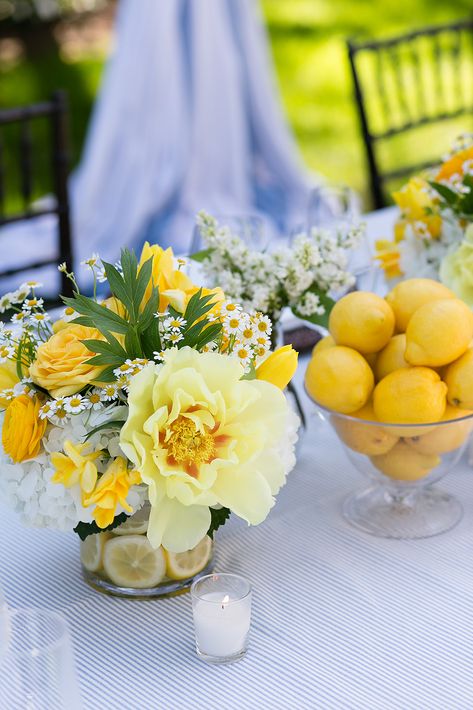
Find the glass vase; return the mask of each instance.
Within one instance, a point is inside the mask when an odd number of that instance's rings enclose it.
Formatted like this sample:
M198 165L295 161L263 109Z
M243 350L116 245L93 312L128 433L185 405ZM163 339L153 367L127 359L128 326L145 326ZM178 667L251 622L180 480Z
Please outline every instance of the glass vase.
M147 538L150 505L146 505L114 530L88 536L80 545L80 552L83 578L90 586L99 591L116 596L140 599L146 599L171 596L187 591L195 580L212 571L213 543L209 537L205 536L194 549L183 553L170 553L161 547L154 549Z

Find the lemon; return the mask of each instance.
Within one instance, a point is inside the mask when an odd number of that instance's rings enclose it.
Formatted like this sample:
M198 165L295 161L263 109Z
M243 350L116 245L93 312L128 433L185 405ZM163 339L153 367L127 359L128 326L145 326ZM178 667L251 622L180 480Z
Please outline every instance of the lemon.
M104 545L111 535L107 533L90 534L85 540L81 542L80 553L81 561L86 570L93 572L99 571L102 567L102 561Z
M375 376L378 381L382 379L387 375L396 370L410 367L404 356L406 344L406 338L405 334L399 334L392 337L386 346L378 353L375 368Z
M465 409L473 409L473 348L470 348L458 359L447 367L444 376L444 380L448 389L447 399L451 405Z
M382 422L409 424L429 423L439 421L445 413L446 403L447 386L440 379L439 375L431 369L422 367L414 367L407 369L398 369L384 377L375 387L373 395L373 407L377 419Z
M149 518L149 505L145 505L132 516L131 516L123 523L118 527L113 530L113 534L121 536L122 535L134 534L138 535L147 533Z
M148 588L156 586L164 579L166 568L166 562L162 548L154 549L145 535L125 535L120 537L115 537L107 541L104 548L103 562L105 573L114 584L121 587L136 588Z
M385 346L393 334L395 322L394 314L391 308L384 299L374 293L359 291L347 294L334 305L329 318L329 330L337 344L351 347L363 354L375 353Z
M447 405L442 421L450 421L451 423L444 426L440 425L419 436L405 440L410 447L423 454L440 454L453 451L461 446L471 431L472 427L472 420L465 420L452 423L452 420L459 419L472 414L472 412Z
M405 441L401 440L387 453L377 456L372 456L371 461L375 467L387 476L394 479L402 481L415 481L424 477L442 461L437 455L431 454L423 454L410 447Z
M348 447L357 452L368 455L379 455L387 452L396 444L399 438L381 427L374 424L368 424L361 421L359 422L332 414L331 421L339 437ZM368 402L364 407L351 415L353 417L372 422L377 420L371 402Z
M166 550L164 552L166 560L166 573L169 578L173 580L184 580L192 577L199 573L207 564L211 555L212 547L211 539L206 535L193 549L186 552L178 553L173 553Z
M426 304L417 309L410 319L406 332L406 345L405 358L410 364L431 367L441 366L451 363L462 355L467 349L473 335L473 314L466 304L458 299L441 299Z
M374 375L364 357L351 348L339 346L334 347L317 352L310 360L305 377L305 382L308 393L319 404L335 411L347 414L357 411L369 400L374 384Z
M327 335L318 341L312 350L312 354L328 348L332 347L336 345L335 341L331 335Z
M414 278L402 281L395 286L386 297L386 301L390 304L394 312L396 321L396 329L400 332L405 332L411 317L417 309L427 303L440 299L455 298L455 294L444 285L431 279L421 278Z

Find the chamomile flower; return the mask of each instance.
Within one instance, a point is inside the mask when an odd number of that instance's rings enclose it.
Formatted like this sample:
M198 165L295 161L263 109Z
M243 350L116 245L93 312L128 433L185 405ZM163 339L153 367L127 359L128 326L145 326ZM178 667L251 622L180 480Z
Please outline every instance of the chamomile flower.
M175 317L170 317L165 319L163 324L166 330L179 331L186 326L186 320L180 316Z
M248 323L247 322L240 331L240 337L247 345L252 344L256 342L258 336L258 332L255 327Z
M250 362L252 357L252 353L250 348L246 347L243 345L238 345L234 352L237 357L243 366L246 367Z
M43 287L43 284L34 280L30 280L32 281L27 281L21 284L19 290L24 291L22 290L26 290L28 294L30 292L29 291Z
M15 291L11 294L11 299L13 303L21 303L26 299L30 292L30 288L23 288L21 287Z
M69 322L74 319L78 315L76 311L71 307L66 307L63 311L61 315L61 319L65 322Z
M33 297L25 300L22 306L23 310L28 311L32 309L38 308L42 308L44 304L44 299L40 298Z
M97 411L102 408L102 402L101 391L98 389L94 389L88 394L84 398L84 400L87 408Z
M269 317L260 313L256 313L253 319L253 321L259 333L264 333L271 334L272 330L272 325L271 321Z
M31 313L29 317L29 321L31 324L35 324L44 323L50 321L50 317L48 313L44 312L34 312L36 313Z
M242 307L238 304L231 301L226 301L222 304L221 309L221 314L224 315L232 315L236 313L238 313L242 311Z
M166 340L170 342L172 345L176 345L179 342L184 338L183 334L179 332L173 332L165 334L165 336Z
M127 374L122 374L117 377L116 382L117 383L115 383L118 389L122 389L127 390L130 382L131 376Z
M13 358L15 354L15 347L12 345L5 344L0 346L0 363L4 363L5 362L9 359Z
M102 401L112 401L118 397L118 389L116 383L111 383L104 386L101 391Z
M236 315L225 318L224 322L224 326L225 330L228 334L237 334L240 330L240 323L241 323L239 315Z
M86 404L80 394L76 394L66 398L64 406L65 411L70 414L78 414L86 408Z
M133 371L133 365L131 360L127 359L124 363L115 369L113 370L113 374L118 378L122 376L123 375L128 375L132 373Z
M3 295L0 299L0 313L4 313L7 310L12 306L12 303L11 294L9 293Z
M164 350L160 350L162 351L153 351L153 359L158 362L163 362L165 353L166 351Z
M25 394L32 394L32 380L28 378L23 378L20 382L16 383L13 388L14 396L16 397Z
M62 407L56 407L54 413L48 416L50 422L56 425L61 425L70 418L71 415Z
M93 253L92 256L80 262L82 266L84 266L92 268L96 267L99 263L100 261L100 257L97 253Z
M21 312L17 313L16 313L12 316L11 321L11 322L15 323L22 322L28 314L24 311Z
M39 411L39 418L44 419L49 418L55 414L57 408L55 400L51 400L44 403Z

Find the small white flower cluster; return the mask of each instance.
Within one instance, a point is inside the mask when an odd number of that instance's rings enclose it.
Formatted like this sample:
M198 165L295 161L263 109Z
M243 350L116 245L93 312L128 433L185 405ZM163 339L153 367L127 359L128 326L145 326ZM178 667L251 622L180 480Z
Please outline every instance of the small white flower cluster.
M91 269L94 275L94 277L99 283L103 283L107 282L107 278L104 266L100 256L98 253L93 253L90 257L80 262L81 266ZM122 269L121 262L117 261L114 265L117 270L122 274ZM65 264L64 267L65 270Z
M57 426L49 426L42 441L44 449L40 455L27 461L13 464L0 445L0 463L2 470L0 481L0 491L22 517L25 524L33 526L46 527L70 532L79 522L92 522L92 508L83 508L80 487L76 486L68 488L51 481L55 471L50 460L50 453L63 451L64 441L83 442L85 438L96 427L111 419L123 417L126 413L122 407L108 407L92 414L88 411L84 411ZM116 432L102 431L92 434L88 440L91 450L107 450L111 457L122 455L119 445L119 437ZM144 504L147 494L146 486L131 486L127 498L127 502L135 512ZM0 430L3 425L4 413L0 413ZM117 514L124 511L119 507Z
M271 337L272 325L269 318L258 311L251 314L244 312L241 306L230 301L226 301L221 307L220 316L223 328L223 347L229 355L237 358L247 371L252 364L257 365L267 354L271 347Z
M277 317L282 309L287 306L304 316L321 315L326 311L313 290L325 293L348 289L354 282L354 278L348 271L348 251L358 245L363 233L363 226L358 226L345 230L312 229L309 234L301 233L294 238L292 245L278 248L271 252L260 252L252 250L237 236L233 234L228 227L220 226L214 218L202 211L196 219L208 253L202 264L203 273L210 285L219 285L227 295L242 305L246 311L260 311Z
M181 316L172 316L167 312L163 313L156 313L155 316L159 321L159 331L161 339L165 341L165 343L168 347L172 347L178 344L184 337L183 330L186 328L187 324L186 320ZM158 352L157 357L161 356Z
M117 398L121 389L128 391L131 378L143 369L149 362L147 359L142 358L128 359L121 365L113 371L117 381L101 389L103 401L109 401Z

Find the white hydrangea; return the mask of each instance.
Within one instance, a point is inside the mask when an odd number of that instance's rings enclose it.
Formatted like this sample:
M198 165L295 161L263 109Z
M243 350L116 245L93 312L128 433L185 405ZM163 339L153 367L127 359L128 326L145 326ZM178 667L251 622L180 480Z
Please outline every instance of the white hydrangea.
M92 522L92 508L83 508L81 500L81 494L79 486L68 488L51 480L55 472L50 460L50 453L62 451L65 439L75 442L82 442L87 434L94 428L107 421L123 418L126 414L126 407L109 407L97 412L91 410L82 412L69 418L60 426L49 426L43 438L44 451L36 458L20 463L13 463L0 445L0 464L2 471L0 478L0 492L21 516L25 524L37 527L44 527L70 532L79 522ZM112 458L123 454L119 446L119 436L117 432L103 431L92 435L89 440L94 449L108 449ZM132 486L127 497L127 502L135 512L144 504L147 495L145 486ZM0 431L3 426L4 413L0 413ZM116 514L124 512L120 506Z
M463 239L464 231L453 214L446 213L443 218L441 235L438 239L425 238L422 232L411 225L407 225L403 240L397 244L400 254L400 267L405 278L420 277L438 280L439 270L444 257L456 249Z

